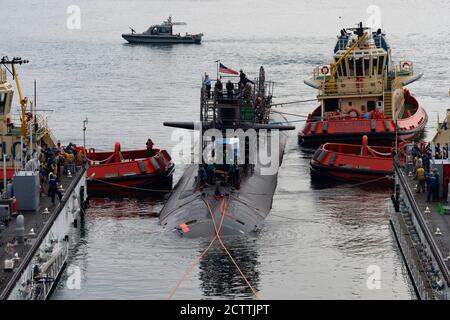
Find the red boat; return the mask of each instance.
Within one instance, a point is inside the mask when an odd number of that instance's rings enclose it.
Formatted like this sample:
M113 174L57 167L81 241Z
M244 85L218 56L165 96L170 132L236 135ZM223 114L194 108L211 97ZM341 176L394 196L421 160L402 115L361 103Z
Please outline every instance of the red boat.
M364 135L368 136L371 142L376 145L391 146L395 139L404 140L410 139L423 131L428 120L427 113L405 87L407 85L421 78L422 74L415 74L412 61L401 61L397 64L392 61L391 48L384 33L380 29L376 32L371 33L360 23L357 28L342 29L334 50L333 62L329 65L317 66L311 78L304 83L318 90L317 98L320 105L308 116L303 130L299 132L298 140L301 145L309 147L316 147L327 142L352 143L358 143Z
M142 191L169 192L172 188L174 164L166 150L154 149L150 150L151 156L148 149L121 151L120 143L116 142L114 152L97 152L92 148L87 150L86 154L89 164L87 172L88 180L88 191L90 194L95 193L109 193L113 191Z
M380 112L373 112L366 120L363 115L355 114L340 114L339 112L329 113L320 121L321 107L319 106L313 113L309 115L303 131L299 132L299 143L305 146L316 146L326 142L342 142L353 143L361 140L362 136L366 135L378 145L391 145L395 140L396 133L399 140L407 140L411 139L425 128L428 120L427 114L414 97L410 95L408 89L403 89L405 111L402 118L397 118L397 134L395 129L395 120L386 117L384 113Z
M368 146L368 142L367 136L364 136L362 145L331 143L327 143L320 146L317 150L310 162L312 172L332 177L341 180L359 182L372 180L380 178L380 182L389 180L387 176L393 174L393 148L389 147L372 146ZM386 177L386 179L381 178Z

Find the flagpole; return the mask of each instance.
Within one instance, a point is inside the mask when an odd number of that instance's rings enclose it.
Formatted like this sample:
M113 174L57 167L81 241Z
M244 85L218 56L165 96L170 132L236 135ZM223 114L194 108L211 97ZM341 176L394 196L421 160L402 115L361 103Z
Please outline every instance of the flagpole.
M217 76L217 80L219 80L219 64L220 60L216 60L215 63L216 61L216 66Z

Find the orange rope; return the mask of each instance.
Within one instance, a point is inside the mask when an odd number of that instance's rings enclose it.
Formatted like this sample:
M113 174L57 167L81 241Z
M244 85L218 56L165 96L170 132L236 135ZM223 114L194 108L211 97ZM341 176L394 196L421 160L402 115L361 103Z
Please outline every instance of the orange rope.
M232 255L230 254L222 240L219 234L220 230L221 229L217 229L217 227L215 223L214 217L208 202L206 201L205 201L212 219L214 228L216 232L216 236L224 250L230 258L243 279L251 290L256 298L259 299L259 297L256 291L245 276L236 262ZM222 203L220 207L220 209L222 216L222 222L226 214L228 207L228 206L223 197Z
M193 262L190 266L184 273L177 283L176 285L171 291L168 297L169 301L172 298L181 284L185 279L188 274L192 271L195 266L201 259L206 253L210 248L217 238L217 232L214 238L212 239L207 247L197 259L193 261ZM219 231L221 230L225 215L222 215L222 218L219 227ZM214 226L216 231L217 231L216 227L214 219L213 220Z

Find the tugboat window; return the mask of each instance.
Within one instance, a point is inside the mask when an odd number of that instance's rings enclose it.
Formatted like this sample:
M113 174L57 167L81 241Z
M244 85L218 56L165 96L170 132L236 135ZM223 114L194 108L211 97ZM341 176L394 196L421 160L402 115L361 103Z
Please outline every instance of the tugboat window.
M377 69L378 57L374 57L376 58L373 58L373 63L372 67L373 71L372 70L373 74L373 75L377 75Z
M339 108L339 100L337 99L325 99L324 101L325 105L324 106L325 110L323 111L328 112L333 112L338 110Z
M355 70L354 59L352 58L348 58L349 71L349 75L350 77L355 76Z
M343 76L345 76L346 78L347 74L347 63L345 60L342 64L341 62Z
M379 57L378 68L378 74L381 75L382 75L384 67L384 63L385 57L383 56L384 57Z
M363 63L364 61L364 75L367 76L371 76L370 67L370 59L369 57L365 57Z
M357 58L359 59L355 59L356 67L356 76L363 76L363 62L362 58Z
M4 112L5 107L6 103L7 95L8 94L2 93L0 95L0 114L3 114Z

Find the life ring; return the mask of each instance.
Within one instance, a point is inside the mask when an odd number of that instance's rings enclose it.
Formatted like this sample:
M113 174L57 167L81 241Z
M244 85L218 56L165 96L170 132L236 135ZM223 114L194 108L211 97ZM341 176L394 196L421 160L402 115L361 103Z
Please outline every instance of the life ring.
M359 117L359 112L355 109L352 109L348 110L348 115L353 118L355 117ZM351 115L351 113L353 113L356 115Z
M410 71L409 70L411 66L409 62L405 61L401 64L401 66L402 70L406 71Z
M325 65L325 67L324 65L321 69L321 73L324 75L328 74L330 70L328 66Z

